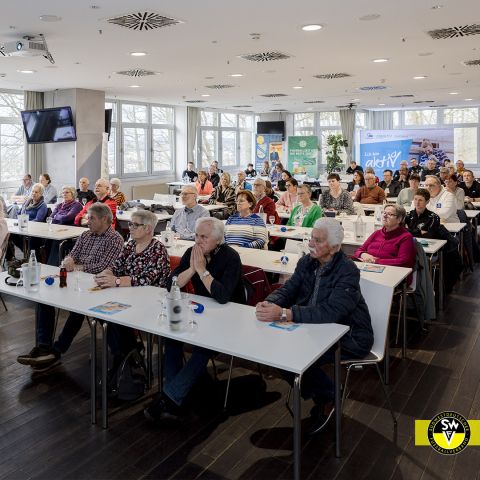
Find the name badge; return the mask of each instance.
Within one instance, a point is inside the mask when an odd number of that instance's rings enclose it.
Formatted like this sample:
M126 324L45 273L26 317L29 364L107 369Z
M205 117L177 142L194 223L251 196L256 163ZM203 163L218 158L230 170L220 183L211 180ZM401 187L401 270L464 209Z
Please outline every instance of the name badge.
M436 208L442 208L442 204L441 203L437 203L436 206Z

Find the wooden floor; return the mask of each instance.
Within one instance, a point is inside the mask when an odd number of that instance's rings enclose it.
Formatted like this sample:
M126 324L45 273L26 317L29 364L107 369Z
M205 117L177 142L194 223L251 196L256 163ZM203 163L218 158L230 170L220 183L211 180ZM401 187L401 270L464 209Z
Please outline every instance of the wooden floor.
M0 479L262 479L292 478L291 454L292 432L291 419L284 405L288 385L273 371L266 371L267 388L265 394L254 366L243 364L233 370L235 377L229 411L222 415L218 409L225 377L224 365L220 364L220 383L203 383L193 397L191 418L179 424L156 427L145 422L142 412L144 402L123 406L111 415L108 431L90 424L88 334L85 326L60 365L45 374L33 374L29 368L15 363L16 355L31 350L33 335L33 304L7 297L8 312L0 314ZM332 427L313 439L303 438L302 479L479 479L480 447L470 447L457 456L441 456L428 447L414 447L414 419L429 419L441 410L452 409L469 418L480 418L480 268L477 272L466 277L449 298L447 308L426 336L415 335L409 343L408 360L400 360L394 348L391 369L391 389L394 408L399 417L398 429L395 434L374 369L353 374L352 391L344 410L342 459L335 459L333 451L334 432ZM311 404L304 401L305 427Z

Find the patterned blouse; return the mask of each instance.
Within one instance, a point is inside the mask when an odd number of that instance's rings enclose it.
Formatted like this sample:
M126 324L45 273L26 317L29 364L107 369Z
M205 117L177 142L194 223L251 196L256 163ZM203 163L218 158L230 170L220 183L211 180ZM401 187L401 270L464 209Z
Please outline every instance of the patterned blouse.
M126 198L124 194L122 192L118 191L116 194L111 197L117 204L117 206L119 206L126 202Z
M168 276L170 273L170 264L168 255L166 249L162 243L154 238L146 249L137 254L135 250L136 246L135 240L130 240L123 248L120 254L112 267L112 271L115 276L130 276L132 286L144 286L148 285L165 287Z
M236 206L235 201L235 189L229 185L227 188L221 187L219 184L214 190L211 195L209 199L209 204L214 204L217 202L224 203L227 209L229 214L232 214L235 210Z
M321 197L320 206L324 209L333 209L340 213L345 213L350 215L355 213L353 206L353 201L350 195L346 191L342 190L339 196L336 198L331 195L329 190L326 190Z

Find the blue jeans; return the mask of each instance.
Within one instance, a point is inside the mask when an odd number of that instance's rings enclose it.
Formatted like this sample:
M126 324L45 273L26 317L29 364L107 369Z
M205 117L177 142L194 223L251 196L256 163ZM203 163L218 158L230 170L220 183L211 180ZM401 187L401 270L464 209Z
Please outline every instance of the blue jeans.
M189 360L184 365L183 362L184 357L183 352L183 343L176 341L167 339L165 342L165 385L163 391L169 398L179 406L183 404L189 392L197 382L204 374L209 360L215 354L210 350L199 347L194 347L193 352Z
M55 309L54 307L42 304L37 304L36 312L37 324L37 336L38 344L44 346L52 347L60 353L65 353L68 349L82 326L85 317L81 314L70 312L61 334L59 336L57 341L53 342L53 336L55 325Z

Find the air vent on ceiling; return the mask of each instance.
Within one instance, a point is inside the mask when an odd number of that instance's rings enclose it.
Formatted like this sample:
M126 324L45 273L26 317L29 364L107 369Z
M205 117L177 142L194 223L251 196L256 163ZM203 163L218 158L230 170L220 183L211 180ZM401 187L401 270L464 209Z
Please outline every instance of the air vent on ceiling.
M264 52L252 54L245 54L237 56L243 59L255 62L266 62L270 61L288 59L292 56L276 51L272 51L270 52Z
M391 95L390 98L410 98L415 96L412 94L401 94L399 95Z
M185 100L186 103L205 103L205 101L203 100Z
M362 91L372 91L383 90L387 89L387 87L383 85L376 85L372 86L368 86L360 87L358 89Z
M115 72L116 74L121 75L133 77L140 77L156 75L158 73L157 72L141 69L130 69L132 70L121 71Z
M252 106L250 105L234 105L231 107L236 108L252 108Z
M471 25L467 25L461 26L451 27L429 31L427 33L433 40L441 39L454 38L458 38L468 36L476 35L480 34L480 24L473 24Z
M233 88L234 86L235 85L223 84L218 84L214 85L209 85L205 86L206 88L219 90L224 89Z
M448 105L446 104L442 104L440 105L429 105L430 108L439 108L448 107Z
M463 65L468 66L480 66L480 60L471 60L467 61L462 61Z
M318 104L325 103L325 101L317 100L313 100L311 101L304 101L305 104Z
M289 110L281 109L273 109L269 111L273 112L286 112Z
M263 94L259 96L270 98L275 98L284 97L288 96L286 94L276 93L273 93L269 94Z
M418 100L420 101L415 101L412 103L416 104L433 103L435 103L435 101L431 100Z
M108 18L107 22L134 30L143 31L151 30L177 24L184 23L178 20L163 16L157 13L149 12L137 12L116 17Z
M340 78L351 77L351 75L346 73L329 73L327 74L320 74L312 76L315 78L322 79L336 79Z

